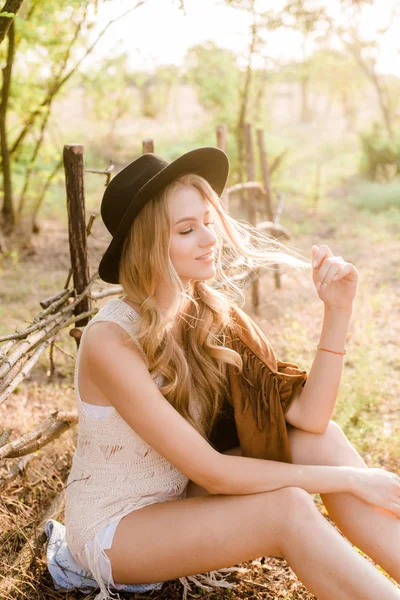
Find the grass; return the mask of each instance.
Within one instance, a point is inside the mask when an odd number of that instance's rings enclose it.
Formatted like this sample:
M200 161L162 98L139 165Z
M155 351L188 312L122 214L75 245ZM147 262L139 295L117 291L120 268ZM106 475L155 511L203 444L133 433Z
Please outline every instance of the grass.
M350 202L359 210L368 212L374 215L390 212L395 218L399 219L398 215L400 210L400 180L384 183L386 184L375 182L362 182L356 186L349 198Z

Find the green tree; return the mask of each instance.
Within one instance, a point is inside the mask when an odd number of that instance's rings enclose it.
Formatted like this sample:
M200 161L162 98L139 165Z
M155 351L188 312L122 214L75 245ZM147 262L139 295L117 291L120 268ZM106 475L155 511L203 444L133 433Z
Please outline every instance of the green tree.
M85 97L89 99L92 110L97 120L106 125L107 129L101 142L106 144L111 155L119 149L119 144L116 132L118 124L122 118L128 115L133 119L135 115L154 118L168 101L172 87L178 83L180 79L179 71L175 65L161 65L149 72L133 70L129 63L129 55L125 52L116 55L108 56L82 75L82 82L85 92Z
M7 49L2 45L0 49L0 60L7 65L3 71L3 83L0 116L0 129L2 156L3 194L2 219L5 232L13 230L16 216L21 217L27 198L33 200L33 221L51 181L61 165L61 148L53 149L46 135L54 100L64 89L73 76L79 71L82 63L110 27L125 15L143 4L146 0L140 0L123 13L112 18L101 31L94 33L95 15L99 0L31 0L24 4L18 19L8 31L9 42ZM17 176L21 180L18 207L16 211L13 190L13 179ZM30 187L35 187L35 199L29 198ZM32 186L32 179L37 179L37 186Z
M241 74L237 64L237 57L230 49L221 48L213 41L208 41L203 44L190 47L186 54L184 64L186 75L186 80L197 88L199 100L203 106L215 116L216 120L225 122L229 127L234 125L236 117L235 110L238 100L238 91Z

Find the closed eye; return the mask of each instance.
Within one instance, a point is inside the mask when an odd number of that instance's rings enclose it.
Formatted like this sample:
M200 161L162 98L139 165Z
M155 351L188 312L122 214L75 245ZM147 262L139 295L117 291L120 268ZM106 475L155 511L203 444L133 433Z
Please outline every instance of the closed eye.
M186 235L190 233L195 230L192 228L188 230L183 232L180 232L180 235ZM206 225L214 225L215 223L215 221L211 221L205 224Z

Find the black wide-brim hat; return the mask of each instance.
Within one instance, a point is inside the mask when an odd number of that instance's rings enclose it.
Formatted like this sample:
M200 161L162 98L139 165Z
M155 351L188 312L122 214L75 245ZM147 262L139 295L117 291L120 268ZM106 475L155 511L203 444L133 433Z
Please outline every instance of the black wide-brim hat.
M167 161L156 154L150 153L144 154L125 167L111 180L106 189L101 204L101 214L104 224L113 237L99 264L99 274L102 280L109 283L119 283L119 265L124 239L134 220L146 203L166 186L179 176L188 173L195 173L206 179L216 193L221 196L227 181L229 170L229 161L227 155L221 150L215 147L202 147L186 153L172 162Z

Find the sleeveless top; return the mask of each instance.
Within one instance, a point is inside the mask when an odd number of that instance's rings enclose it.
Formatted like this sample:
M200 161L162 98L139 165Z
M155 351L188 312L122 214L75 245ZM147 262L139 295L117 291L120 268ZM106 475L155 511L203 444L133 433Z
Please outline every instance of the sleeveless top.
M93 555L89 556L86 547L86 556L91 572L96 573L96 563L100 550L96 541L97 535L103 527L133 511L154 503L186 498L186 490L189 479L172 464L149 445L131 428L114 407L106 416L100 419L90 416L84 407L78 388L78 375L81 351L87 329L95 322L106 321L116 323L130 335L133 323L141 316L129 305L121 299L116 298L108 301L84 328L77 354L74 377L74 383L78 414L78 439L65 489L65 521L67 546L79 564L77 556L93 537L95 541L95 550ZM152 377L157 387L162 387L164 376L153 373ZM138 346L145 359L144 350ZM196 407L192 402L192 407L196 413Z

